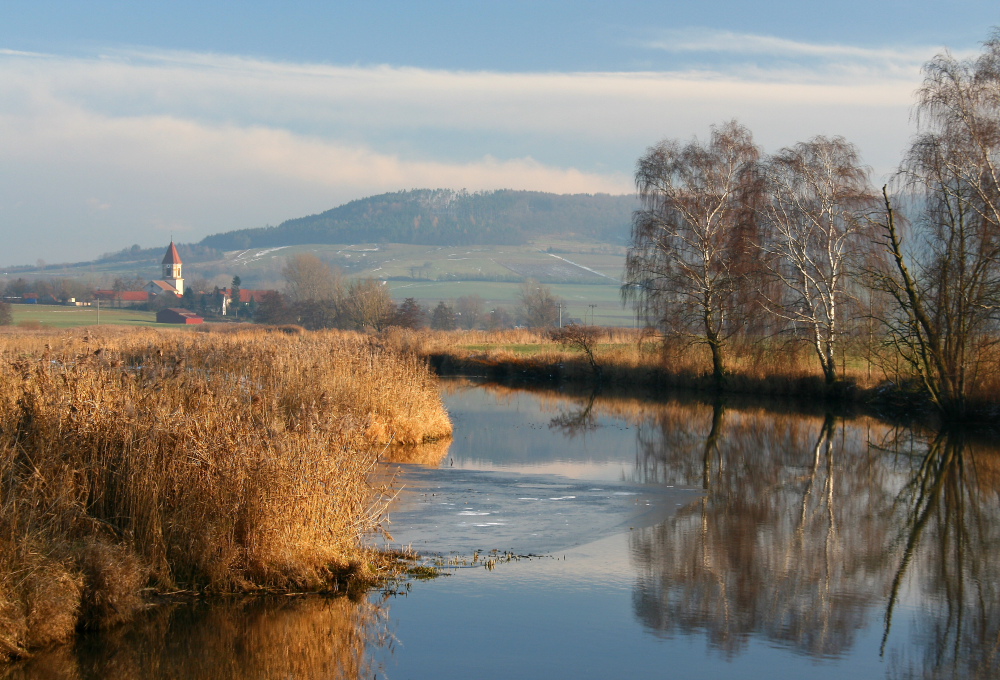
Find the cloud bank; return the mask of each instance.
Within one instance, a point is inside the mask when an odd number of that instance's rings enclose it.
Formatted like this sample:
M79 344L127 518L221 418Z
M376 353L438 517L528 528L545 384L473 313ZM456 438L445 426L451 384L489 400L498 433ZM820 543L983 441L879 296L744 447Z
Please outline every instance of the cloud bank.
M906 53L818 46L754 36L687 35L647 46L652 49L811 56L823 63L807 67L759 66L748 60L730 68L706 68L660 72L507 73L287 63L227 55L142 50L116 51L94 56L58 56L0 50L0 208L0 229L10 236L0 264L87 259L132 243L158 244L168 233L190 242L217 231L265 224L320 211L361 196L410 188L533 189L563 193L630 193L634 160L661 137L705 136L711 124L737 117L771 150L820 134L841 134L858 144L878 173L893 168L911 133L907 118L921 64L933 51Z

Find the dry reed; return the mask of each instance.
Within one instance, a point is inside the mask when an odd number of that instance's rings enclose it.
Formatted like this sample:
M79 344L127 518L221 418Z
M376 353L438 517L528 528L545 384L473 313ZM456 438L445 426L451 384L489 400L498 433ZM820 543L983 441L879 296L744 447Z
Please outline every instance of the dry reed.
M593 382L595 374L580 349L561 346L546 333L524 329L500 331L401 331L397 329L385 335L387 344L431 359L438 371L443 373L482 375L499 380L519 378ZM883 357L866 353L856 347L839 358L842 381L833 392L825 385L815 356L806 343L769 339L733 341L728 348L726 386L728 392L781 396L852 399L886 381L897 381L904 367L889 366ZM593 350L603 384L648 389L679 387L716 390L710 371L711 364L707 345L660 337L645 329L599 328Z
M30 649L68 638L79 625L104 626L127 618L142 605L141 588L231 591L329 588L348 571L363 575L372 565L360 548L360 536L378 527L384 498L369 480L379 454L391 443L411 444L450 436L451 427L431 375L423 362L363 336L335 333L288 334L253 332L206 334L145 330L91 332L0 334L0 658L25 655Z

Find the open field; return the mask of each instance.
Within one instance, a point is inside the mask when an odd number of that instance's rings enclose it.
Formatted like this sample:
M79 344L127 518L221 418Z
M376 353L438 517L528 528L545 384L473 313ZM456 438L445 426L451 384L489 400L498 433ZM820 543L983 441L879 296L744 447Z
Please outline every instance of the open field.
M210 278L220 272L240 276L246 287L282 287L281 269L287 257L300 253L312 253L352 277L362 276L383 279L409 278L412 282L518 282L526 278L533 278L547 284L575 283L618 287L624 266L625 247L595 242L572 243L563 241L547 241L515 246L465 246L457 247L390 244L305 245L228 252L224 261L191 265L192 274Z
M548 284L555 296L565 302L564 321L575 319L589 324L629 327L635 326L635 318L631 308L621 306L618 285ZM389 281L393 299L397 302L408 297L413 297L422 304L432 308L440 301L453 303L458 297L476 294L483 298L486 311L501 305L511 310L517 305L521 283L499 283L475 281L459 282L417 282Z
M24 322L37 322L47 327L56 328L70 328L83 326L106 325L148 326L156 324L154 312L101 307L99 321L97 307L74 307L54 305L32 305L16 304L11 306L15 325Z

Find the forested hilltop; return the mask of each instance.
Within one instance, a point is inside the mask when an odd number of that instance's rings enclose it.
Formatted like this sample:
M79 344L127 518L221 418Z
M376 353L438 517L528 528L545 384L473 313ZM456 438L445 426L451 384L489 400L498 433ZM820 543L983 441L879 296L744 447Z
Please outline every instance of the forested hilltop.
M589 238L614 243L624 243L628 240L632 212L637 206L634 196L588 195L561 195L541 192L504 190L476 193L440 189L402 191L355 200L317 215L288 220L277 226L236 230L207 237L200 242L201 246L225 251L255 247L366 242L399 243L425 245L514 245L524 243L540 235L554 235Z

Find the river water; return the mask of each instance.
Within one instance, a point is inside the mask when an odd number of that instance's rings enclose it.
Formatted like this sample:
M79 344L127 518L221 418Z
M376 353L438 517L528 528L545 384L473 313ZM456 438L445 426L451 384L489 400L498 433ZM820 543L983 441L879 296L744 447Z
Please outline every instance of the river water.
M394 544L411 545L444 575L409 582L395 592L350 598L239 599L219 604L162 608L136 625L99 635L5 672L2 678L630 678L1000 678L1000 450L958 433L930 433L890 426L873 419L783 412L758 406L677 400L653 402L597 394L574 398L554 391L521 391L453 379L444 386L444 399L456 425L452 444L408 452L394 465L403 488L391 509L389 528Z

